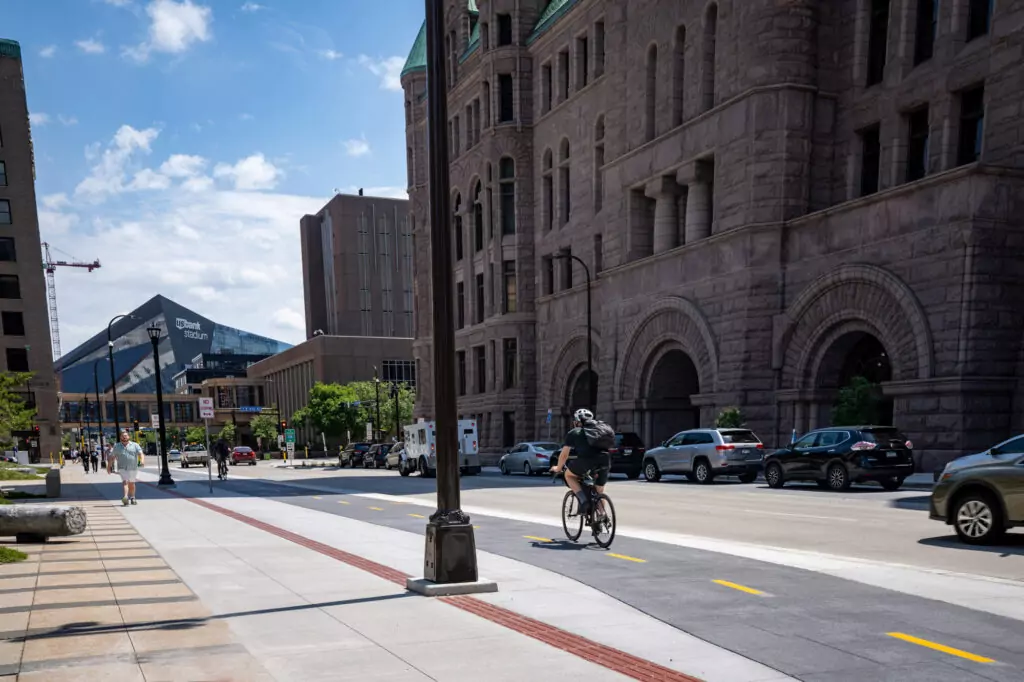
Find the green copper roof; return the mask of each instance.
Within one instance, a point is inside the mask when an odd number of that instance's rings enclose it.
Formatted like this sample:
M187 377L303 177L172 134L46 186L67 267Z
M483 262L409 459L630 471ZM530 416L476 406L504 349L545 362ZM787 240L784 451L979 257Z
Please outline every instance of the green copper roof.
M400 76L403 76L410 72L426 69L426 26L424 21L421 27L414 42Z
M21 51L19 43L16 41L5 39L0 39L0 56L21 59Z
M479 14L479 11L476 0L468 0L467 8L470 13Z
M469 42L465 51L460 57L460 63L466 60L478 47L480 43L480 21L474 21L470 36ZM470 0L471 4L474 0Z
M531 34L527 40L527 45L536 40L539 36L545 32L570 9L577 4L578 0L549 0L547 7L545 8Z

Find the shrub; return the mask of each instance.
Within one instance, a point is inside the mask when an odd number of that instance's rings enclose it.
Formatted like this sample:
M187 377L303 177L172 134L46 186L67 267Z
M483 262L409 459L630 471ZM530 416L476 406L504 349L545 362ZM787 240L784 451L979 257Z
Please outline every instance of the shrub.
M716 428L738 428L744 426L744 420L741 411L736 407L729 407L722 410L719 414L716 420Z

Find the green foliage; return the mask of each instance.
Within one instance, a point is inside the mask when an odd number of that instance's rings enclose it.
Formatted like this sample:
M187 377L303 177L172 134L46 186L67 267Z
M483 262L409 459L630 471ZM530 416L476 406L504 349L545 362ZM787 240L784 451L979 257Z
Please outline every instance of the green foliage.
M738 407L729 407L722 410L719 414L716 420L716 428L741 428L744 424L743 415Z
M0 469L0 481L9 480L37 480L40 478L38 475L9 468Z
M24 399L14 392L26 385L32 377L33 373L2 372L0 376L0 445L10 445L14 440L10 432L20 430L26 430L31 428L36 412L35 408L26 407Z
M832 426L847 426L877 423L879 416L879 387L864 377L858 376L853 378L847 386L840 389L837 400L832 409Z
M223 439L230 444L234 444L236 435L236 428L234 424L229 422L225 424L217 436L219 439Z
M277 429L277 421L265 415L260 414L254 417L250 423L250 428L254 437L261 438L265 448L270 443L276 443Z
M345 385L317 383L311 388L307 405L293 415L291 423L295 427L308 426L333 438L344 438L348 432L355 438L365 432L365 424L375 420L377 413L377 388L373 381L351 382ZM410 422L416 395L404 385L398 385L397 396L393 396L391 384L381 383L379 388L380 404L380 430L385 434L395 432L395 404L397 399L400 425Z
M6 547L0 547L0 564L4 564L17 562L25 560L29 557L27 554L18 550Z
M185 441L190 444L196 443L205 445L206 439L206 432L204 427L198 426L190 427L186 430Z

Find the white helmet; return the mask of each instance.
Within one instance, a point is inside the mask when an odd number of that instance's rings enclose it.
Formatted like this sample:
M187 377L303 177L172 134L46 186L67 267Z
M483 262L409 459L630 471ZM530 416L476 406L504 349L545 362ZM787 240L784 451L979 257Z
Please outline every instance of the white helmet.
M576 410L574 414L574 419L576 422L583 423L590 421L594 419L593 413L589 410L585 408L581 408Z

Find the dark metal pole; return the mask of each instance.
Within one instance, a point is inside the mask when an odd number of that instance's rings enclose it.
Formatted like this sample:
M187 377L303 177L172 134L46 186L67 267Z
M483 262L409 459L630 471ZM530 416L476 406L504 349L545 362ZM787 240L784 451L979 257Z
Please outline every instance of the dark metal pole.
M114 322L124 317L133 317L125 314L120 314L111 319L108 323L107 330L109 367L110 371L112 396L114 409L115 431L115 436L119 439L120 428L119 421L119 413L117 400L115 368L114 363L112 335L111 327Z
M445 26L443 0L425 0L426 20L428 147L431 262L431 279L433 290L433 361L437 464L437 509L427 526L424 578L437 583L472 582L478 579L474 534L469 516L461 510L458 452L458 432L455 372L455 353L453 275L452 261L449 166L447 134L447 87L442 49Z
M597 398L596 393L597 383L592 364L592 310L591 277L589 268L585 262L577 256L567 253L561 253L554 257L568 260L568 267L572 267L572 261L576 261L583 267L586 280L587 353L588 389L589 409L595 413Z
M100 398L98 383L98 378L97 363L103 358L97 358L94 362L94 389L96 394L97 410L97 418L99 433L100 455L101 460L105 460L104 438L102 417L102 413L104 405Z
M400 391L398 383L392 383L392 393L394 401L395 419L394 418L395 436L395 442L399 441L400 431L400 416L399 397Z
M83 452L85 449L85 444L91 445L90 430L91 432L91 416L89 413L89 402L87 393L86 392L84 402L85 423L86 429L86 437L83 446Z
M374 442L379 442L381 434L380 421L380 382L376 365L374 368L375 398L375 407Z
M169 470L166 449L166 436L163 404L162 381L159 364L159 353L158 348L159 336L150 336L153 348L154 368L154 374L156 385L157 407L159 418L159 452L161 459L161 471L158 486L175 486Z

